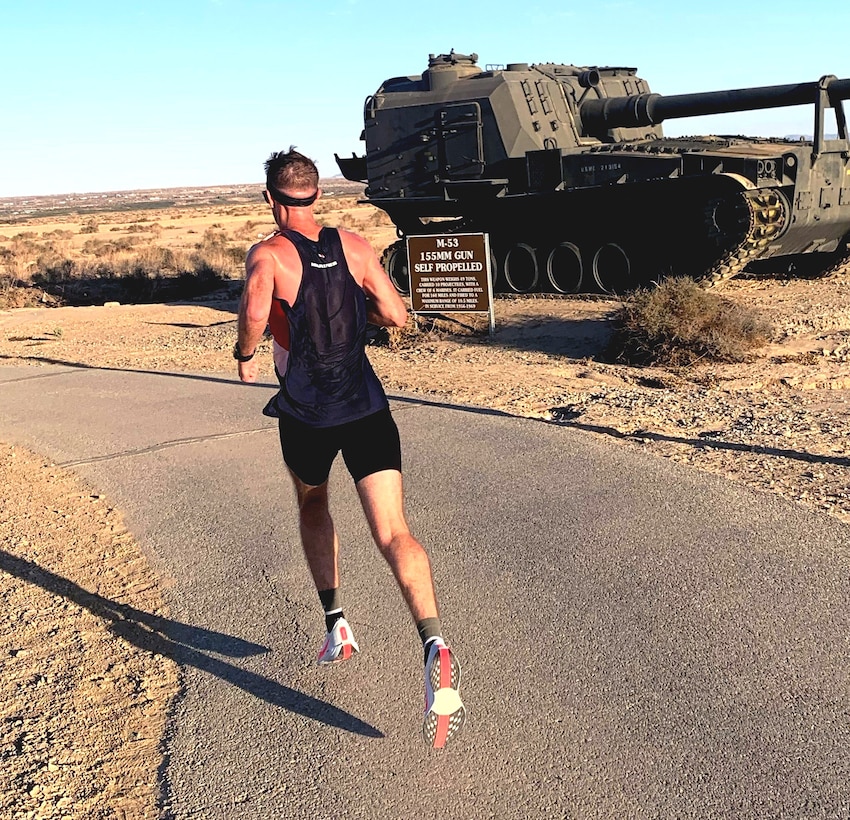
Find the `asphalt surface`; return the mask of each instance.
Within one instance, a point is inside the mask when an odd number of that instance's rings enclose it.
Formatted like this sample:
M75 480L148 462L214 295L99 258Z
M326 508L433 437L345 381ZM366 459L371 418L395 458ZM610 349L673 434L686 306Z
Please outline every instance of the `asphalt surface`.
M408 515L432 558L445 629L463 665L468 725L449 748L438 753L421 742L421 649L399 593L372 542L342 464L332 473L332 503L341 540L344 604L363 652L347 665L320 669L313 664L325 628L298 544L293 498L282 468L274 423L260 414L271 386L247 387L224 377L57 367L0 369L0 438L29 447L84 476L114 500L164 583L173 623L163 630L163 647L181 664L186 689L172 716L162 774L167 814L175 818L509 818L850 817L850 530L840 523L785 502L566 427L396 395L392 402L404 444Z

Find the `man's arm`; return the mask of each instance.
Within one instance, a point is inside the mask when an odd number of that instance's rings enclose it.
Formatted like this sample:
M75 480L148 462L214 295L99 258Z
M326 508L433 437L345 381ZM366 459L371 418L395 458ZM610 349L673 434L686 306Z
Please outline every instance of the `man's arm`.
M368 242L358 236L362 243L360 249L360 260L365 272L362 285L366 295L367 317L368 321L381 327L404 327L407 322L407 307Z
M251 249L246 260L246 280L239 308L237 342L240 353L245 357L254 353L262 338L268 323L274 289L275 262L269 249L260 244ZM258 374L259 364L256 357L238 364L239 378L244 382L255 382Z

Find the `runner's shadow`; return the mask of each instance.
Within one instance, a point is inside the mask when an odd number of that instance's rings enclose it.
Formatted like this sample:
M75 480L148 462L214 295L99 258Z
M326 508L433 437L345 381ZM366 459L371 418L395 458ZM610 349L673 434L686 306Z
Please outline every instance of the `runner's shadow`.
M279 384L267 382L242 383L235 377L225 377L206 374L148 370L142 369L91 365L83 363L42 356L20 356L4 354L0 356L0 361L19 362L33 362L64 367L81 370L96 370L110 372L122 372L156 376L179 378L188 380L227 384L243 388L268 387L278 388ZM59 372L39 373L27 376L24 380L35 378L50 378L63 374Z
M139 610L90 592L77 584L28 560L0 550L0 569L25 582L34 584L51 593L72 601L105 621L110 632L144 651L168 657L181 666L193 667L218 677L252 695L273 705L333 727L368 737L378 738L384 736L377 728L330 704L213 656L207 652L230 657L247 657L268 652L269 648L225 634L184 624Z
M160 326L174 327L186 329L191 329L208 328L230 324L234 324L237 320L236 316L233 319L210 323L173 322L162 322L146 321L144 324Z

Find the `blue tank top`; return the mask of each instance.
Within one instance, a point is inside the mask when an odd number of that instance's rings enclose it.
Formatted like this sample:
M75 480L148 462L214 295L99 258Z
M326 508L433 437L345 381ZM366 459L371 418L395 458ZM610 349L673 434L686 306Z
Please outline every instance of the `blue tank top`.
M293 305L279 299L289 323L290 347L286 370L281 376L281 390L272 402L276 409L314 427L328 427L356 420L386 408L388 403L385 393L365 354L366 328L366 298L362 289L351 275L337 229L323 227L316 242L290 229L280 233L293 243L300 256L303 271L300 286Z

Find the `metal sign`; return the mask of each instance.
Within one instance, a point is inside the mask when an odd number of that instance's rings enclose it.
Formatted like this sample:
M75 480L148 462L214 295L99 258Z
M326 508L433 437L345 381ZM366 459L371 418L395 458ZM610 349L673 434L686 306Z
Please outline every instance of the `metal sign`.
M473 313L485 312L489 314L490 334L494 332L494 321L489 239L487 233L411 236L407 238L408 265L412 311L423 314L456 312Z

